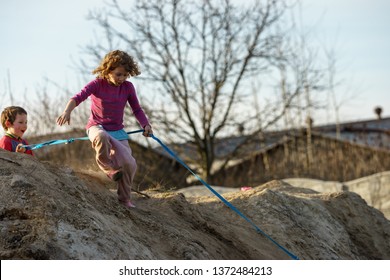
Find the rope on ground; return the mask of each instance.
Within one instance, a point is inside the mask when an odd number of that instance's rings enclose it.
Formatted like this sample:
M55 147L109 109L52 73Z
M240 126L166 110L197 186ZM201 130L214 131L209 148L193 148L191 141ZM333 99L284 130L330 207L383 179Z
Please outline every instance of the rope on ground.
M229 202L216 191L208 184L201 178L190 168L171 150L159 139L153 135L150 136L155 140L174 158L189 171L190 171L192 175L193 175L216 196L226 205L234 211L245 220L249 223L255 228L257 232L262 234L293 259L298 260L300 259L278 243L263 231L253 222L248 218L233 205Z

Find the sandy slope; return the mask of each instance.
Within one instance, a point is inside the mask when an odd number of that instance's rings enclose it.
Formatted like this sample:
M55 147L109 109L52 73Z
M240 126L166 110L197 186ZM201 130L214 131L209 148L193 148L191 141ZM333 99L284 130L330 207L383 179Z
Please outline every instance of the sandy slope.
M370 205L381 211L387 219L390 219L390 171L386 171L354 180L345 182L325 181L300 178L291 178L282 180L294 186L309 188L319 192L335 192L345 190L357 193Z
M387 219L390 219L390 171L386 171L347 182L327 181L304 178L291 178L283 179L282 181L296 187L307 188L322 193L339 192L347 190L358 194L371 206L381 211ZM202 185L198 185L178 190L176 191L182 193L187 197L208 196L214 196L214 194L208 189ZM222 194L241 191L240 188L230 188L218 186L212 186L213 189Z
M287 254L254 229L251 225L214 197L198 197L186 198L183 194L152 191L148 191L149 198L134 193L134 200L138 208L134 210L125 209L117 203L115 191L112 183L99 173L89 172L81 173L43 163L30 156L0 151L0 226L0 259L292 259ZM282 181L273 181L248 191L223 194L227 199L266 233L289 251L302 259L390 259L390 222L377 210L371 207L358 195L352 192L318 193L308 189L294 187Z

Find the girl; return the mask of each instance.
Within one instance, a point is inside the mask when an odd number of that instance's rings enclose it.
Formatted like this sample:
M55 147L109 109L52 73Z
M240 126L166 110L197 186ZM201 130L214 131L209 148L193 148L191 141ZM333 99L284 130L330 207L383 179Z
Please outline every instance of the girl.
M119 50L115 50L107 54L96 69L92 73L97 75L96 79L90 82L77 94L72 97L67 104L63 113L58 117L56 122L60 126L66 123L70 124L70 120L71 112L82 102L91 96L91 113L86 128L88 136L96 153L96 161L99 167L106 175L117 183L117 188L118 200L126 207L131 208L136 206L130 201L131 187L137 166L135 160L132 155L132 151L128 143L128 136L124 129L123 120L125 107L128 102L138 122L144 130L143 135L148 138L153 132L148 119L139 103L134 86L131 82L125 80L130 76L136 76L141 74L137 64L131 56L124 52Z

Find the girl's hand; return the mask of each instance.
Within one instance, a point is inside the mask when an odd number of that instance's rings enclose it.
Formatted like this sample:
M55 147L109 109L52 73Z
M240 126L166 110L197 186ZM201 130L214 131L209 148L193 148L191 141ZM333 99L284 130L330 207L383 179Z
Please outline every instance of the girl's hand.
M56 122L59 126L63 126L61 125L68 123L69 126L70 124L70 112L65 111L65 112L58 117L56 121Z
M26 148L23 147L23 144L18 144L15 151L21 153L25 153L26 149Z
M70 120L71 112L75 109L76 105L76 101L74 99L70 99L65 108L64 112L57 118L56 123L60 126L64 125L62 124L68 123L69 126L70 124Z
M153 133L152 129L150 125L146 125L144 128L143 136L144 135L146 137L150 137Z

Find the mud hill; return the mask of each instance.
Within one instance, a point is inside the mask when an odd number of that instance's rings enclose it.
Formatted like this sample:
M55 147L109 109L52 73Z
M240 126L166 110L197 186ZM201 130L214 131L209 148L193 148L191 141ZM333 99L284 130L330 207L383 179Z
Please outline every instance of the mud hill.
M262 235L256 232L252 226L216 198L207 196L186 198L183 194L156 190L146 190L147 197L136 192L133 196L137 208L129 210L118 204L113 184L97 171L80 172L64 167L42 162L30 156L0 150L0 259L210 259L291 259L288 255ZM356 193L345 191L321 193L309 189L294 187L283 181L273 181L244 192L226 193L224 197L280 244L301 259L390 259L390 223L381 212L370 206Z

